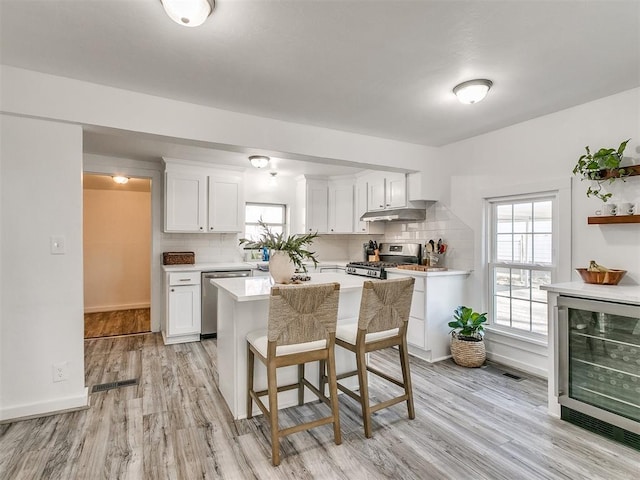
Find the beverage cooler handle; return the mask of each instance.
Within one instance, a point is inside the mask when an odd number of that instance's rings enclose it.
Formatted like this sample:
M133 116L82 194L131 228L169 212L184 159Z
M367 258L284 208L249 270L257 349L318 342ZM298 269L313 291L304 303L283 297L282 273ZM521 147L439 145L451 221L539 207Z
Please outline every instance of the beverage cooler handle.
M558 397L565 394L567 369L568 369L568 308L564 306L559 307L554 307L555 312L554 333L554 386L554 396Z

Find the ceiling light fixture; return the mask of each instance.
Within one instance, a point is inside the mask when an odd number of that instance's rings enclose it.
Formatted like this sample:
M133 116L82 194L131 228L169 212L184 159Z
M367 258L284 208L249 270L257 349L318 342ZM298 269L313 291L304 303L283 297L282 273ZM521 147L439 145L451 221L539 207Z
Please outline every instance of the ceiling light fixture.
M492 85L492 81L485 79L476 79L461 83L453 88L453 92L461 103L466 104L474 104L484 99Z
M248 156L250 162L253 167L258 168L263 168L267 166L270 160L270 157L266 156L258 155Z
M128 177L122 176L113 176L112 178L115 183L124 185L124 184L128 183L129 179Z
M215 5L215 0L160 0L168 16L174 21L182 26L195 27L202 25L211 13Z

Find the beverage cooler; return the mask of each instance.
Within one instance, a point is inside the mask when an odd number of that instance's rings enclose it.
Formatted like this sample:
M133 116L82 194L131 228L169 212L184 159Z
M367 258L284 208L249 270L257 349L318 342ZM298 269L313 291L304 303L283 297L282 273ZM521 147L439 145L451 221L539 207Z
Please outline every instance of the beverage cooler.
M556 395L561 406L561 418L584 428L614 439L640 450L640 306L561 296L558 301L558 321L556 325Z

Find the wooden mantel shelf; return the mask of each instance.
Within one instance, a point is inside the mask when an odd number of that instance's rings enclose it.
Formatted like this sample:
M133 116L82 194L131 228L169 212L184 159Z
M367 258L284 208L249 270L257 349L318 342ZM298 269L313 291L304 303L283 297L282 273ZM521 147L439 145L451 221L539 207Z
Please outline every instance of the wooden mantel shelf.
M588 217L588 225L597 224L613 224L636 223L640 223L640 215L619 215L615 216L592 216Z

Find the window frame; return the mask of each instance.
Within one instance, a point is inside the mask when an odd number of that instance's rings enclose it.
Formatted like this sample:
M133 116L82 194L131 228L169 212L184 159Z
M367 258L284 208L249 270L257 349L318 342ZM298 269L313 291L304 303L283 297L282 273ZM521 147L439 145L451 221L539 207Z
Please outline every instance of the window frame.
M548 301L542 302L533 299L531 294L528 300L522 299L529 303L530 322L528 330L496 323L496 273L498 268L534 271L549 271L551 275L550 283L556 283L560 277L559 273L561 268L559 256L561 250L560 245L560 226L559 219L562 193L558 190L546 190L542 191L521 193L503 196L485 197L487 225L486 250L487 284L488 326L492 329L508 334L519 336L533 340L546 341L549 335L548 328L546 334L531 331L533 324L531 314L534 303L544 304L547 315L547 329L549 325ZM497 261L498 238L497 217L497 207L501 205L513 205L519 203L532 203L551 200L552 207L551 212L551 263L524 263L512 261ZM512 314L510 309L510 323L512 323ZM518 298L512 296L510 291L509 299Z
M245 202L245 212L244 235L247 239L247 226L259 226L258 222L247 222L247 208L251 206L258 206L281 207L282 209L282 223L272 222L264 222L267 226L271 227L276 226L281 226L284 235L287 235L288 231L287 216L287 205L282 203L260 202Z

